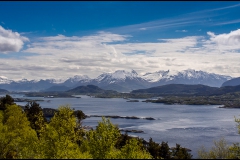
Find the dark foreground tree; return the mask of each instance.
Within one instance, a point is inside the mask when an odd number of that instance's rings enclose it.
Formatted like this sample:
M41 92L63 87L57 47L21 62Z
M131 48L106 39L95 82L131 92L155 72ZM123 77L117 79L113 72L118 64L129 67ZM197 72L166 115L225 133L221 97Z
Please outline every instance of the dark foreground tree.
M47 121L43 114L42 108L41 108L39 104L34 101L33 102L29 102L25 107L24 110L30 123L31 128L35 130L36 131L38 136L39 136L41 128L42 128Z
M14 100L11 96L7 94L5 97L1 97L0 100L0 110L5 110L7 105L13 105L14 104Z
M178 144L176 144L176 147L172 149L172 155L173 157L171 158L176 159L191 159L192 157L193 156L189 153L188 153L187 149L186 149L182 147Z

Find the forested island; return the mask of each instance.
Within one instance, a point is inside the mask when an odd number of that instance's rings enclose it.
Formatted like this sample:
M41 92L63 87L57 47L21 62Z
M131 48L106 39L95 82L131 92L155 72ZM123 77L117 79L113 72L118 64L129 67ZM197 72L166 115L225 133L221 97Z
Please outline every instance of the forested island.
M159 98L156 100L150 100L152 99L144 100L143 102L162 103L172 105L176 104L185 105L220 105L220 108L240 108L240 92L235 92L233 93L228 93L223 95L213 96L166 96Z

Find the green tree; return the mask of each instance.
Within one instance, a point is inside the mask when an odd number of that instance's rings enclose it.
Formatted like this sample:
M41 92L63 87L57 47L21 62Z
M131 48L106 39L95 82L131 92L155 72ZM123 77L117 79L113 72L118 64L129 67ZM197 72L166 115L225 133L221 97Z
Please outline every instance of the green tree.
M160 156L160 152L161 146L157 143L155 143L152 139L151 137L149 140L148 147L147 148L149 152L152 156L154 159L160 159L161 157Z
M124 159L152 159L152 157L150 153L143 149L142 149L141 145L143 145L135 138L131 138L133 139L128 140L125 146L124 145L122 149L121 150L121 154L120 152L119 158Z
M125 144L126 146L127 141L131 139L133 137L130 137L127 133L126 131L123 135L122 133L121 135L118 139L115 146L117 149L121 149Z
M240 159L240 147L239 143L234 143L233 145L229 147L229 151L230 153L228 158L231 159Z
M77 120L74 114L73 115L73 110L68 106L60 106L58 110L60 111L56 112L55 113L49 124L46 124L46 127L42 133L40 137L41 142L40 146L40 150L41 154L43 157L41 158L91 158L91 156L87 153L83 153L81 152L78 144L76 143L79 138L77 134L76 133Z
M1 111L0 118L0 158L35 158L36 154L35 153L37 148L36 148L38 141L38 139L36 133L30 126L30 124L25 114L22 110L22 108L16 105L6 105L6 107L5 112Z
M222 138L218 141L214 141L214 146L208 151L202 146L198 152L198 154L199 158L204 159L227 159L231 157L229 156L234 156L229 154L231 154L229 146L227 144L226 140L223 138Z
M182 147L178 144L175 145L177 146L173 149L172 150L172 158L175 159L191 159L192 157L193 156L189 153L188 152L185 148Z
M7 94L5 97L1 97L0 100L0 110L5 110L6 109L6 105L13 105L14 104L14 100L11 96Z
M170 159L171 158L171 154L172 154L169 147L168 142L162 142L160 146L159 155L160 157L166 159Z
M210 159L208 158L215 159L225 159L223 158L232 159L240 159L240 148L239 143L234 143L234 144L229 146L225 140L226 139L222 138L218 141L214 141L214 145L208 152L204 146L203 146L199 149L198 154L199 158L204 159ZM240 135L240 119L235 117L235 122L237 122L238 132Z
M33 102L29 102L25 107L24 110L27 116L29 121L30 121L30 126L31 124L32 129L36 130L38 136L39 136L41 128L44 126L47 121L43 114L42 108L41 108L39 104L34 101Z
M115 145L117 141L120 136L120 132L117 126L113 125L110 121L110 120L103 117L102 118L102 122L98 122L98 127L97 125L96 130L91 130L86 134L86 138L83 142L82 146L80 147L84 150L82 151L89 151L89 152L95 160L96 159L115 158L118 154L117 155L117 150L115 147Z

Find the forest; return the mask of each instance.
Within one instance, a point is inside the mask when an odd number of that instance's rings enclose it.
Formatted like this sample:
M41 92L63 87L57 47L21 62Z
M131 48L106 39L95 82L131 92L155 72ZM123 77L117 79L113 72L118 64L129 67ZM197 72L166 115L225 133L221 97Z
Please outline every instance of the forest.
M14 100L11 96L7 95L0 98L0 159L20 159L24 158L39 159L39 158L43 159L54 158L58 159L62 158L99 159L113 159L117 158L124 159L191 159L192 156L187 149L178 144L174 147L170 148L167 142L155 143L151 137L148 142L141 138L137 137L132 137L127 134L128 133L122 134L117 125L111 123L110 119L102 117L95 129L85 129L82 124L82 120L87 117L81 110L75 111L68 105L60 106L51 119L47 120L43 113L43 110L39 104L35 102L29 102L23 107L19 106L14 103ZM233 159L240 158L240 147L238 143L228 146L222 138L219 142L214 143L214 146L211 150L207 151L204 147L199 150L199 158L231 158ZM240 119L234 119L238 124L238 128L240 133Z

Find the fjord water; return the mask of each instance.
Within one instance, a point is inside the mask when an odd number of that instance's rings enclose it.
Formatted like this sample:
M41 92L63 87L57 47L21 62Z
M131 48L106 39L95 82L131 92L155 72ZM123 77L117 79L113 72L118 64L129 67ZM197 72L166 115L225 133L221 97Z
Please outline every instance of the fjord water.
M138 136L148 140L151 136L154 141L160 143L163 141L167 141L170 147L174 147L176 143L180 144L182 146L192 150L193 158L196 158L198 149L203 145L209 149L213 145L213 141L223 138L230 144L239 142L240 138L234 118L234 116L239 117L240 113L240 109L231 109L217 108L220 106L206 105L166 105L158 103L146 103L139 99L139 102L126 102L126 99L118 98L92 98L88 96L81 95L81 98L54 98L32 97L23 97L23 95L10 95L14 98L20 98L18 97L33 99L40 99L45 100L38 102L42 108L58 108L59 106L68 104L76 110L82 110L87 115L111 115L126 116L149 117L155 118L157 120L133 119L111 119L111 122L118 125L120 129L132 129L145 131L142 133L128 133L129 135ZM101 119L100 117L91 117L93 118L88 118L83 121L83 125L95 127ZM19 105L25 105L27 102L18 102Z

